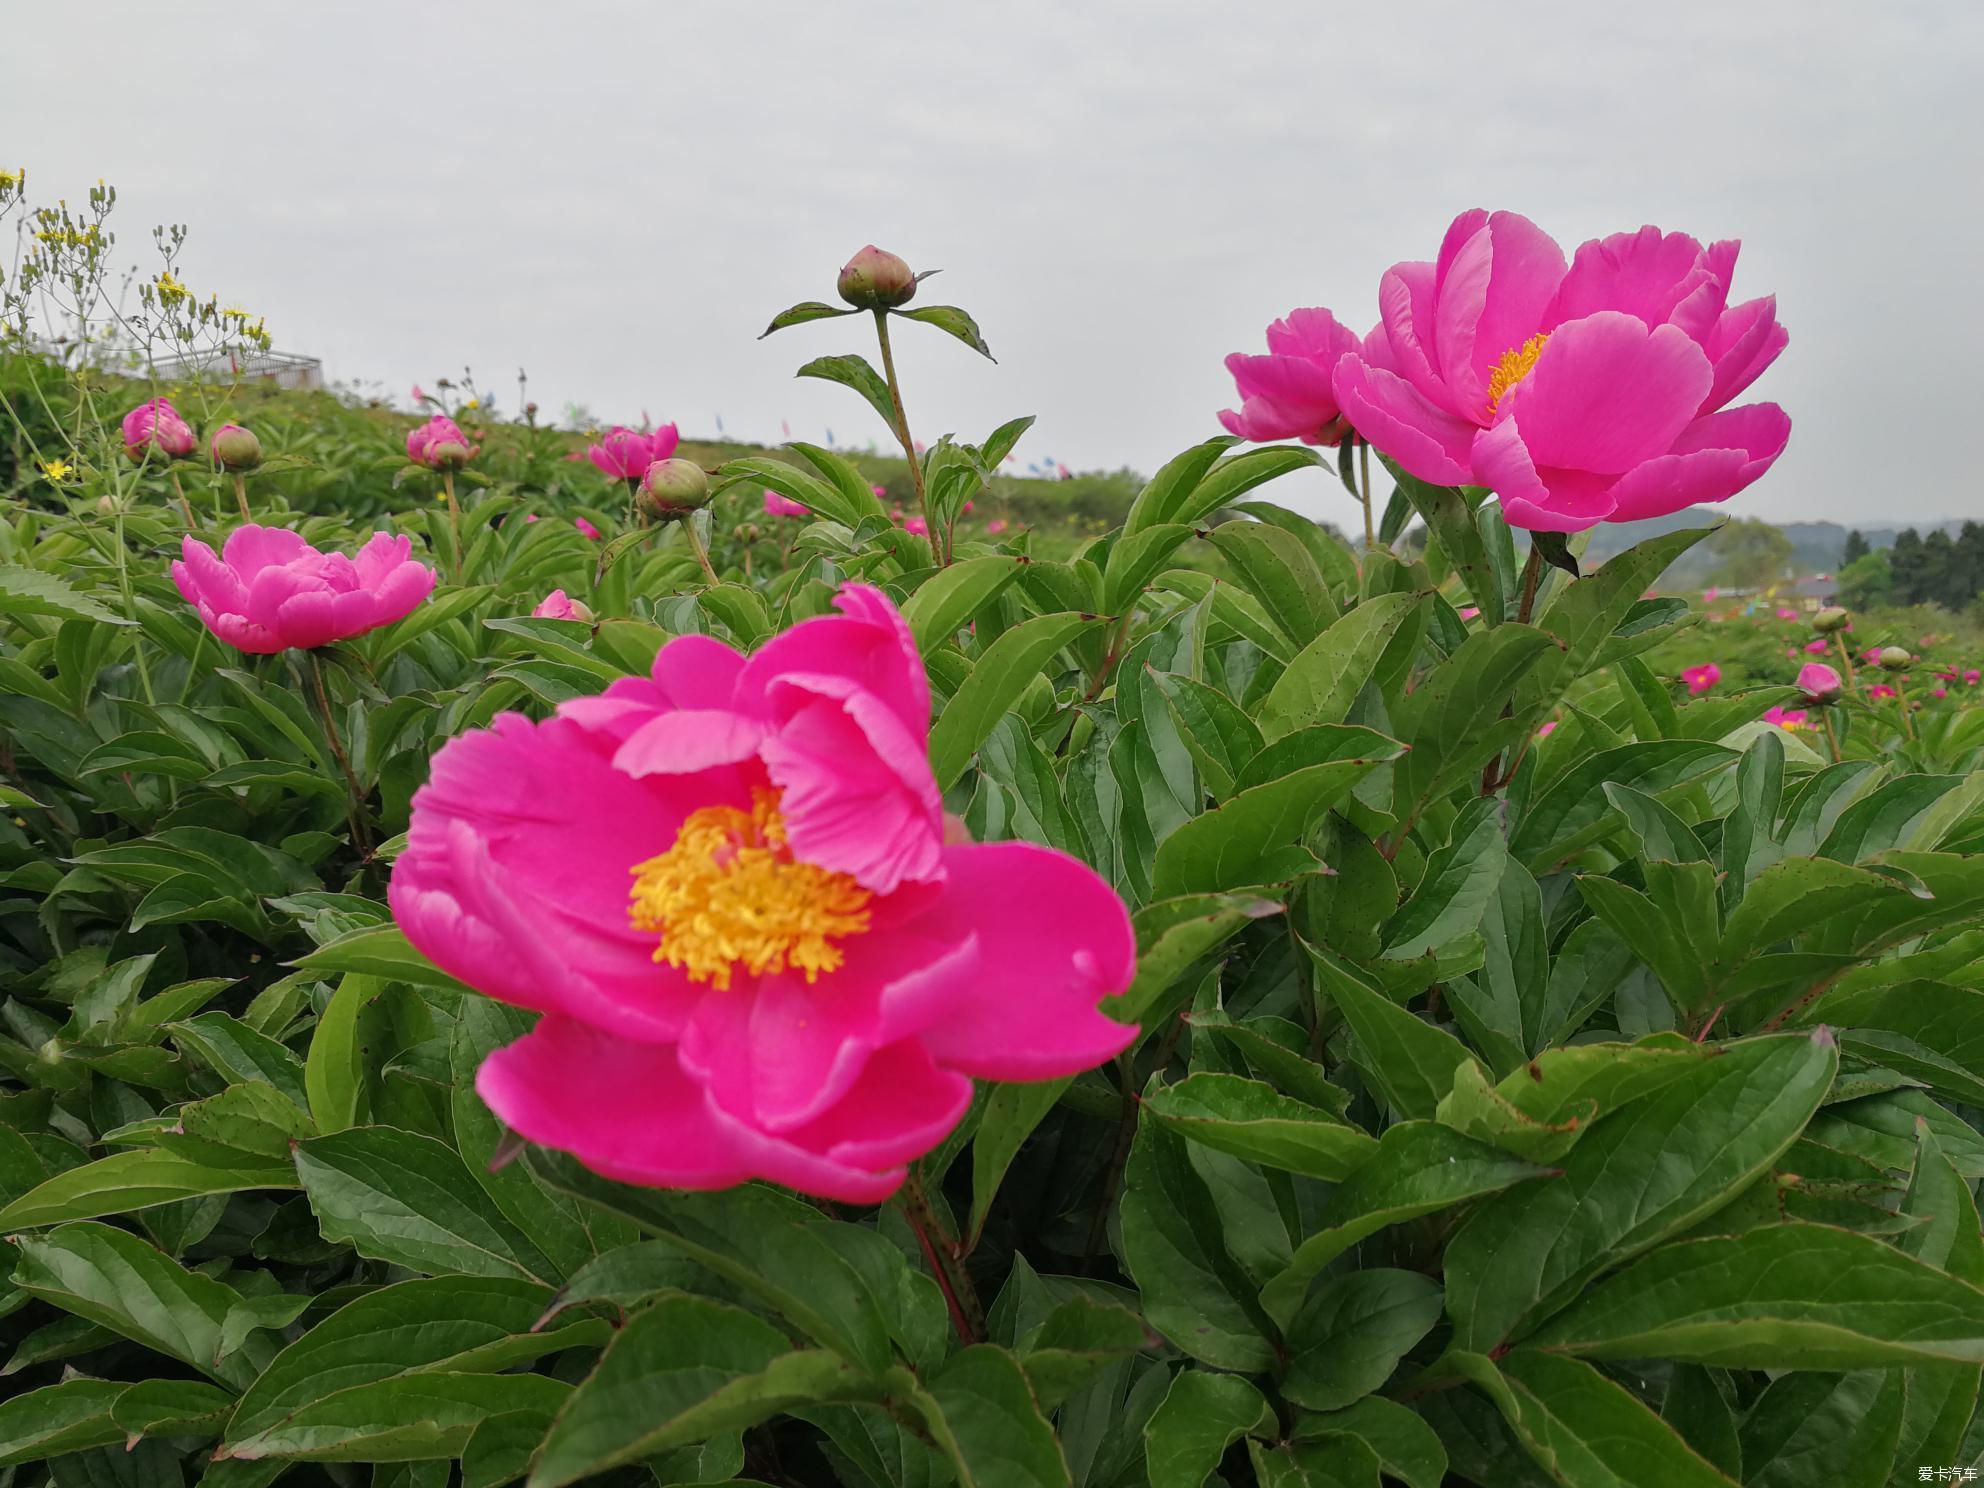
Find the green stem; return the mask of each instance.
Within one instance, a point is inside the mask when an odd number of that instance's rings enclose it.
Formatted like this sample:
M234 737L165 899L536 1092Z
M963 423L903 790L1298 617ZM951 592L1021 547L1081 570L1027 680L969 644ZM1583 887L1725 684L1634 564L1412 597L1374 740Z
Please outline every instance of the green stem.
M686 540L701 567L712 585L721 584L722 580L714 568L703 543L695 528L693 515L682 517L680 524L685 534Z
M240 514L244 521L252 520L251 514L245 491L245 475L239 471L235 471L232 475L234 489Z
M947 560L937 526L932 520L925 487L924 475L907 422L888 327L888 311L878 308L874 313L884 373L893 412L894 429L908 463L919 512L922 517L937 567L946 567Z
M304 652L307 673L332 753L345 778L348 796L347 813L354 844L367 864L373 859L373 846L365 808L365 793L358 779L336 724L334 712L322 674L321 664L314 650Z
M943 1294L954 1325L961 1340L967 1344L977 1343L983 1337L984 1314L982 1304L954 1243L935 1214L919 1176L913 1167L895 1199L924 1253L928 1265Z
M1830 709L1821 707L1821 716L1833 763L1840 763L1842 759L1841 750Z
M198 525L183 489L176 469L169 469L168 473L189 531L196 530Z
M1852 693L1857 691L1857 681L1849 649L1845 641L1843 631L1834 632L1834 638L1840 654L1848 693Z
M1366 441L1360 443L1358 452L1360 473L1360 497L1363 508L1365 551L1369 552L1376 548L1376 539L1373 515L1370 476L1370 444Z
M462 578L462 550L459 508L456 497L453 471L444 469L442 474L453 542L453 560L452 565L454 581L459 584Z
M1541 548L1532 543L1522 578L1522 590L1516 619L1518 623L1526 623L1530 620L1544 565L1544 560Z

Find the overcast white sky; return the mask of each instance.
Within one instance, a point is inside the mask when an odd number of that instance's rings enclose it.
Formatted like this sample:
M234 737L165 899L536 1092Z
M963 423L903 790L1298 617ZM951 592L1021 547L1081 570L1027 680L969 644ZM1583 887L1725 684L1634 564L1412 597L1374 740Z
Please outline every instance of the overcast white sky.
M1231 395L1221 356L1258 346L1266 323L1296 305L1326 304L1360 328L1375 319L1378 275L1394 260L1431 257L1452 214L1473 205L1524 211L1566 243L1641 224L1744 239L1738 296L1776 291L1792 344L1752 395L1782 402L1796 421L1790 452L1731 511L1865 521L1977 514L1975 431L1984 399L1984 5L1975 0L1668 0L1660 6L1489 0L1410 4L861 0L856 3L379 3L15 1L0 62L0 158L30 167L32 196L81 195L99 175L118 185L122 245L137 251L155 220L190 226L185 278L264 312L281 348L322 356L331 376L403 389L468 365L506 397L519 364L547 411L577 401L605 419L673 418L690 434L821 437L856 445L881 431L851 392L790 376L804 359L861 346L861 322L830 322L753 340L775 309L831 293L836 266L870 239L942 274L923 293L976 313L1000 366L925 327L898 337L913 426L975 438L1020 412L1040 415L1021 457L1144 469L1212 432Z

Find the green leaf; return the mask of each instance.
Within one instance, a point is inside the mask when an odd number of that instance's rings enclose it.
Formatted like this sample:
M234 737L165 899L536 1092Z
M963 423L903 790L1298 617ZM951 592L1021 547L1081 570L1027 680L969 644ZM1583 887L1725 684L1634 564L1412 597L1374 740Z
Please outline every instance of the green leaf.
M398 926L389 924L351 931L290 963L298 969L324 976L353 973L412 985L454 991L467 991L463 984L444 973L414 949Z
M133 623L51 574L14 564L0 564L0 614L24 614L48 616L114 626L126 626Z
M1440 1100L1451 1090L1457 1068L1475 1057L1456 1038L1413 1014L1372 987L1346 963L1318 947L1306 947L1318 969L1322 987L1343 1014L1357 1040L1351 1057L1391 1108L1403 1119L1431 1119Z
M128 1439L144 1436L185 1436L216 1437L237 1402L233 1393L218 1386L195 1380L153 1379L129 1386L114 1402L111 1417Z
M1401 629L1416 613L1425 596L1414 593L1393 593L1369 599L1337 621L1297 653L1270 690L1259 711L1259 725L1266 736L1274 739L1301 728L1343 722L1385 651Z
M258 1189L296 1188L295 1169L287 1159L261 1159L245 1153L215 1154L212 1158L185 1156L165 1150L149 1149L117 1153L55 1175L0 1209L0 1228L41 1226L127 1212L196 1197Z
M971 671L935 719L930 730L930 762L940 790L948 790L964 772L972 756L1053 657L1098 621L1096 617L1075 612L1035 616L1001 633L972 665Z
M824 1351L793 1351L785 1335L742 1309L684 1294L673 1294L632 1317L616 1335L597 1368L571 1396L544 1443L530 1477L530 1488L554 1488L653 1454L748 1426L800 1405L878 1395L878 1387L844 1361Z
M1101 1369L1124 1354L1139 1352L1153 1341L1138 1316L1125 1307L1078 1294L1061 1303L1025 1337L1019 1358L1034 1395L1042 1410L1052 1410Z
M217 1095L180 1107L179 1126L186 1139L267 1158L288 1172L275 1186L291 1187L295 1177L289 1157L291 1141L317 1135L310 1118L273 1086L254 1081L231 1085Z
M388 987L384 979L353 972L343 975L313 1030L306 1059L304 1077L308 1106L317 1129L326 1134L342 1131L358 1123L364 1110L366 1071L365 1052L360 1043L363 1013Z
M1537 628L1556 637L1562 648L1554 658L1540 663L1518 690L1517 711L1526 717L1541 716L1570 685L1591 672L1601 651L1646 592L1673 563L1714 529L1686 529L1651 538L1611 557L1592 573L1562 587L1534 619Z
M969 620L1020 575L1025 559L995 555L964 560L943 569L917 589L901 609L925 658L962 629Z
M1566 1304L1596 1275L1648 1249L1715 1211L1763 1173L1800 1133L1831 1084L1838 1057L1831 1038L1789 1035L1732 1042L1722 1053L1595 1127L1564 1159L1562 1180L1490 1199L1468 1219L1446 1249L1448 1303L1460 1349L1491 1347Z
M1606 798L1602 789L1607 782L1628 785L1658 800L1736 762L1737 752L1716 744L1692 740L1660 740L1623 746L1587 757L1554 781L1524 814L1512 833L1510 852L1540 878L1584 848L1607 838L1623 824L1623 817Z
M1234 889L1289 879L1305 866L1286 851L1315 828L1332 806L1360 780L1401 753L1397 742L1367 729L1344 725L1311 728L1271 744L1243 771L1230 800L1185 822L1159 843L1154 863L1152 892L1159 897Z
M551 1424L549 1417L525 1410L486 1417L477 1424L460 1454L462 1488L500 1488L525 1476Z
M897 427L893 404L887 383L879 372L862 356L855 354L842 354L818 358L802 365L794 376L836 382L858 392L892 431Z
M1377 1150L1330 1195L1321 1227L1312 1231L1297 1248L1288 1267L1270 1280L1259 1295L1268 1314L1284 1325L1296 1313L1314 1277L1354 1245L1383 1228L1445 1210L1551 1172L1428 1121L1404 1121L1389 1127L1379 1139Z
M1733 1484L1630 1392L1581 1362L1523 1348L1493 1361L1477 1354L1459 1354L1455 1365L1493 1399L1525 1447L1556 1481L1571 1488L1637 1488L1656 1483L1663 1488L1733 1488Z
M1521 1111L1504 1098L1477 1063L1458 1067L1453 1088L1440 1102L1436 1114L1440 1122L1464 1134L1539 1164L1553 1163L1567 1153L1599 1113L1596 1100L1587 1099L1552 1121L1541 1121Z
M1301 1418L1292 1435L1299 1442L1356 1438L1372 1450L1385 1473L1408 1484L1408 1488L1440 1488L1448 1469L1448 1456L1438 1436L1421 1415L1406 1406L1380 1396L1368 1396L1344 1410Z
M1153 526L1190 521L1183 514L1192 493L1223 454L1240 442L1237 437L1222 435L1209 439L1182 452L1163 466L1133 501L1118 541Z
M1867 1235L1821 1225L1786 1222L1731 1236L1679 1242L1659 1249L1593 1289L1534 1336L1536 1346L1598 1358L1665 1358L1742 1368L1781 1368L1789 1358L1808 1369L1853 1369L1886 1363L1984 1363L1984 1292Z
M1146 1321L1187 1354L1216 1368L1262 1372L1273 1362L1272 1328L1255 1299L1254 1288L1228 1252L1219 1211L1205 1182L1188 1159L1184 1142L1155 1119L1139 1119L1126 1168L1120 1210L1121 1244L1125 1266L1139 1287Z
M223 1324L241 1299L232 1288L199 1272L190 1271L134 1235L95 1222L73 1222L39 1236L14 1238L20 1256L12 1280L20 1289L188 1365L233 1388L241 1388L258 1373L256 1361L245 1351L222 1357Z
M276 1089L301 1111L307 1106L301 1061L286 1046L227 1014L215 1011L165 1026L165 1030L181 1048L192 1053L230 1084L259 1081Z
M1419 481L1386 458L1385 465L1395 478L1398 489L1419 515L1490 626L1499 625L1508 613L1508 604L1495 566L1491 561L1475 521L1475 513L1460 490Z
M1522 679L1556 644L1554 638L1529 626L1507 623L1493 629L1476 632L1426 676L1393 710L1394 732L1411 750L1395 771L1395 810L1405 822L1414 821L1432 798L1484 764L1505 745L1527 735L1530 727L1524 719L1503 717Z
M1071 1477L1053 1428L1041 1414L1019 1364L1005 1350L982 1344L964 1349L941 1366L908 1401L957 1472L959 1488L1067 1488Z
M452 1149L431 1137L383 1126L356 1127L297 1144L296 1167L327 1240L350 1242L362 1255L426 1272L552 1280L557 1269L498 1208Z
M842 317L859 313L857 309L845 306L839 306L817 301L810 301L796 304L778 313L758 339L763 339L778 330L823 319Z
M585 1320L553 1327L541 1325L553 1298L549 1289L534 1283L494 1277L452 1276L408 1280L370 1291L346 1303L278 1354L244 1394L228 1426L230 1447L273 1430L341 1392L428 1370L460 1375L493 1374L566 1349L602 1342L610 1331L602 1321Z
M1192 535L1194 529L1185 524L1171 523L1145 529L1119 538L1110 548L1105 568L1102 600L1103 608L1111 614L1121 613L1134 606L1145 585L1159 572L1181 544Z
M1310 1295L1288 1329L1292 1355L1281 1391L1288 1399L1311 1409L1332 1410L1348 1406L1384 1385L1404 1356L1440 1321L1442 1293L1438 1283L1418 1273L1373 1266L1332 1277Z
M1202 1488L1234 1441L1250 1435L1271 1436L1279 1431L1275 1414L1259 1390L1240 1376L1214 1373L1187 1367L1172 1377L1168 1391L1144 1427L1149 1488Z
M946 305L929 305L910 310L898 310L891 312L898 317L932 325L956 338L989 360L996 362L983 339L975 320L962 308Z
M459 1457L479 1425L491 1417L521 1412L550 1417L566 1402L571 1387L541 1374L468 1374L423 1370L394 1376L330 1394L250 1438L226 1443L229 1456L247 1460L268 1457L340 1462L392 1462Z
M1906 1479L1892 1474L1917 1460L1897 1455L1897 1439L1903 1420L1904 1371L1866 1370L1844 1375L1802 1371L1783 1374L1761 1393L1744 1418L1737 1448L1747 1488L1789 1488L1818 1479L1832 1488L1875 1488Z
M1200 1072L1174 1084L1147 1091L1142 1110L1188 1139L1252 1162L1330 1182L1342 1181L1377 1148L1377 1141L1327 1112L1282 1094L1262 1082L1220 1072Z
M1259 601L1282 633L1298 648L1308 646L1337 615L1323 573L1305 545L1290 532L1258 522L1238 520L1214 528L1208 536L1213 547L1228 561L1242 583Z
M75 1377L50 1385L17 1393L0 1403L0 1467L7 1467L124 1441L126 1433L114 1420L112 1407L129 1386L126 1382Z
M1489 905L1494 901L1507 864L1500 803L1493 797L1472 801L1456 819L1448 841L1430 856L1416 889L1382 929L1383 957L1393 960L1414 961L1480 928Z

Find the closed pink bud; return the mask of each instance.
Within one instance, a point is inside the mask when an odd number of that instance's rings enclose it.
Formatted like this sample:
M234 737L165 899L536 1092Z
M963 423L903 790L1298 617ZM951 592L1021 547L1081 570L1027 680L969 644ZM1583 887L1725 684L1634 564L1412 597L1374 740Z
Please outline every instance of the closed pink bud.
M213 432L209 444L210 454L214 463L218 468L229 471L246 471L255 469L262 462L262 450L257 436L245 427L230 423L221 426Z
M573 600L561 589L554 589L532 610L532 617L579 621L585 623L591 623L594 617L588 606L582 602Z
M150 449L155 447L168 458L186 458L194 452L197 442L193 430L167 398L159 397L134 407L122 420L121 433L127 455L134 461L142 460Z
M408 431L406 445L408 458L414 463L432 469L460 469L474 453L474 448L456 422L445 415L437 414ZM444 455L438 452L450 446L454 447Z
M859 309L876 310L894 308L910 302L916 291L916 276L904 260L871 244L861 249L841 268L837 281L837 291L845 302Z
M1796 684L1809 702L1820 705L1829 704L1837 700L1843 689L1843 680L1835 669L1825 663L1807 663L1799 671Z

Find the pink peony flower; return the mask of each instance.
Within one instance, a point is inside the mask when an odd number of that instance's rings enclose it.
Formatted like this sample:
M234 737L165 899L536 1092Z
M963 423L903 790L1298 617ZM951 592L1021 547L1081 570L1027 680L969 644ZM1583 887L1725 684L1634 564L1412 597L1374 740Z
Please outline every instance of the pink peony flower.
M1843 680L1837 670L1824 663L1806 663L1800 670L1796 679L1796 684L1808 701L1817 704L1829 703L1837 699L1843 689Z
M1719 681L1722 675L1719 666L1712 662L1681 670L1681 678L1686 684L1690 694L1697 695L1708 693Z
M602 535L600 530L587 519L582 516L574 517L574 525L580 533L588 539L596 541L600 539Z
M1458 611L1458 617L1463 621L1471 620L1481 615L1478 606L1465 606Z
M1074 858L1030 843L954 843L926 754L931 706L925 670L906 622L878 589L848 584L835 600L841 614L805 620L746 658L711 637L681 635L660 650L649 678L621 678L602 695L566 701L544 723L510 713L443 746L413 804L407 848L395 865L388 895L399 926L430 960L489 996L545 1014L531 1033L485 1060L476 1089L516 1132L620 1181L689 1189L725 1188L758 1177L844 1202L879 1203L966 1112L972 1081L1065 1077L1111 1058L1137 1036L1098 1008L1134 976L1134 942L1125 908L1107 882Z
M1703 592L1703 599L1705 603L1713 603L1719 598L1719 589L1715 587L1711 587Z
M1939 686L1931 690L1931 694L1932 698L1940 700L1946 698L1948 694L1945 687Z
M198 442L192 429L168 399L159 397L140 404L128 412L121 421L121 436L127 455L134 461L143 459L149 448L154 447L169 458L186 458L194 452Z
M1820 637L1806 643L1803 649L1807 654L1818 655L1824 654L1828 651L1830 644L1825 638Z
M927 535L928 529L926 522L921 516L909 516L903 520L902 524L904 531L916 535Z
M377 532L354 557L319 551L291 530L248 524L229 534L220 555L189 535L182 542L182 559L172 562L171 574L181 593L216 637L246 653L270 654L289 649L311 649L354 637L404 618L426 598L436 584L434 570L410 558L410 538Z
M563 589L553 589L531 612L533 618L573 619L578 618L573 602Z
M987 534L993 536L1001 535L1007 530L1008 524L1004 518L994 518L987 522L986 529Z
M1967 686L1973 686L1978 685L1980 678L1984 678L1984 673L1976 669L1969 669L1962 672L1962 681Z
M876 484L871 487L876 499L886 499L888 495L888 489L886 485Z
M679 434L675 424L662 425L651 434L616 425L598 442L589 446L585 454L601 472L612 478L628 481L638 481L653 463L673 457L679 442Z
M1229 354L1224 363L1234 379L1242 402L1239 410L1224 410L1217 416L1228 432L1248 441L1265 442L1293 438L1315 445L1336 446L1350 430L1332 386L1332 372L1341 356L1360 350L1360 339L1325 309L1304 307L1273 323L1266 332L1268 355Z
M1434 263L1401 263L1381 281L1382 335L1338 362L1332 383L1339 405L1357 431L1413 475L1443 486L1484 485L1498 493L1511 525L1566 532L1671 513L1694 503L1723 501L1763 475L1788 443L1791 421L1774 403L1724 407L1769 366L1787 342L1770 296L1729 307L1728 294L1739 245L1732 240L1709 245L1650 227L1582 244L1568 265L1556 242L1515 213L1473 210L1454 219Z
M439 469L442 462L435 452L444 445L458 445L468 455L472 455L475 448L454 420L443 414L435 414L425 422L410 429L407 436L406 449L409 460L421 466Z
M764 491L764 512L768 515L779 517L790 516L811 516L810 509L802 504L784 497L775 491L768 489Z
M1884 699L1897 697L1898 693L1894 687L1883 683L1877 683L1867 688L1867 696L1870 701L1876 701Z
M1806 710L1787 710L1780 706L1773 706L1764 712L1763 721L1775 725L1788 731L1798 731L1808 727Z
M1543 723L1536 731L1535 737L1539 739L1546 738L1558 727L1558 721L1550 720Z

